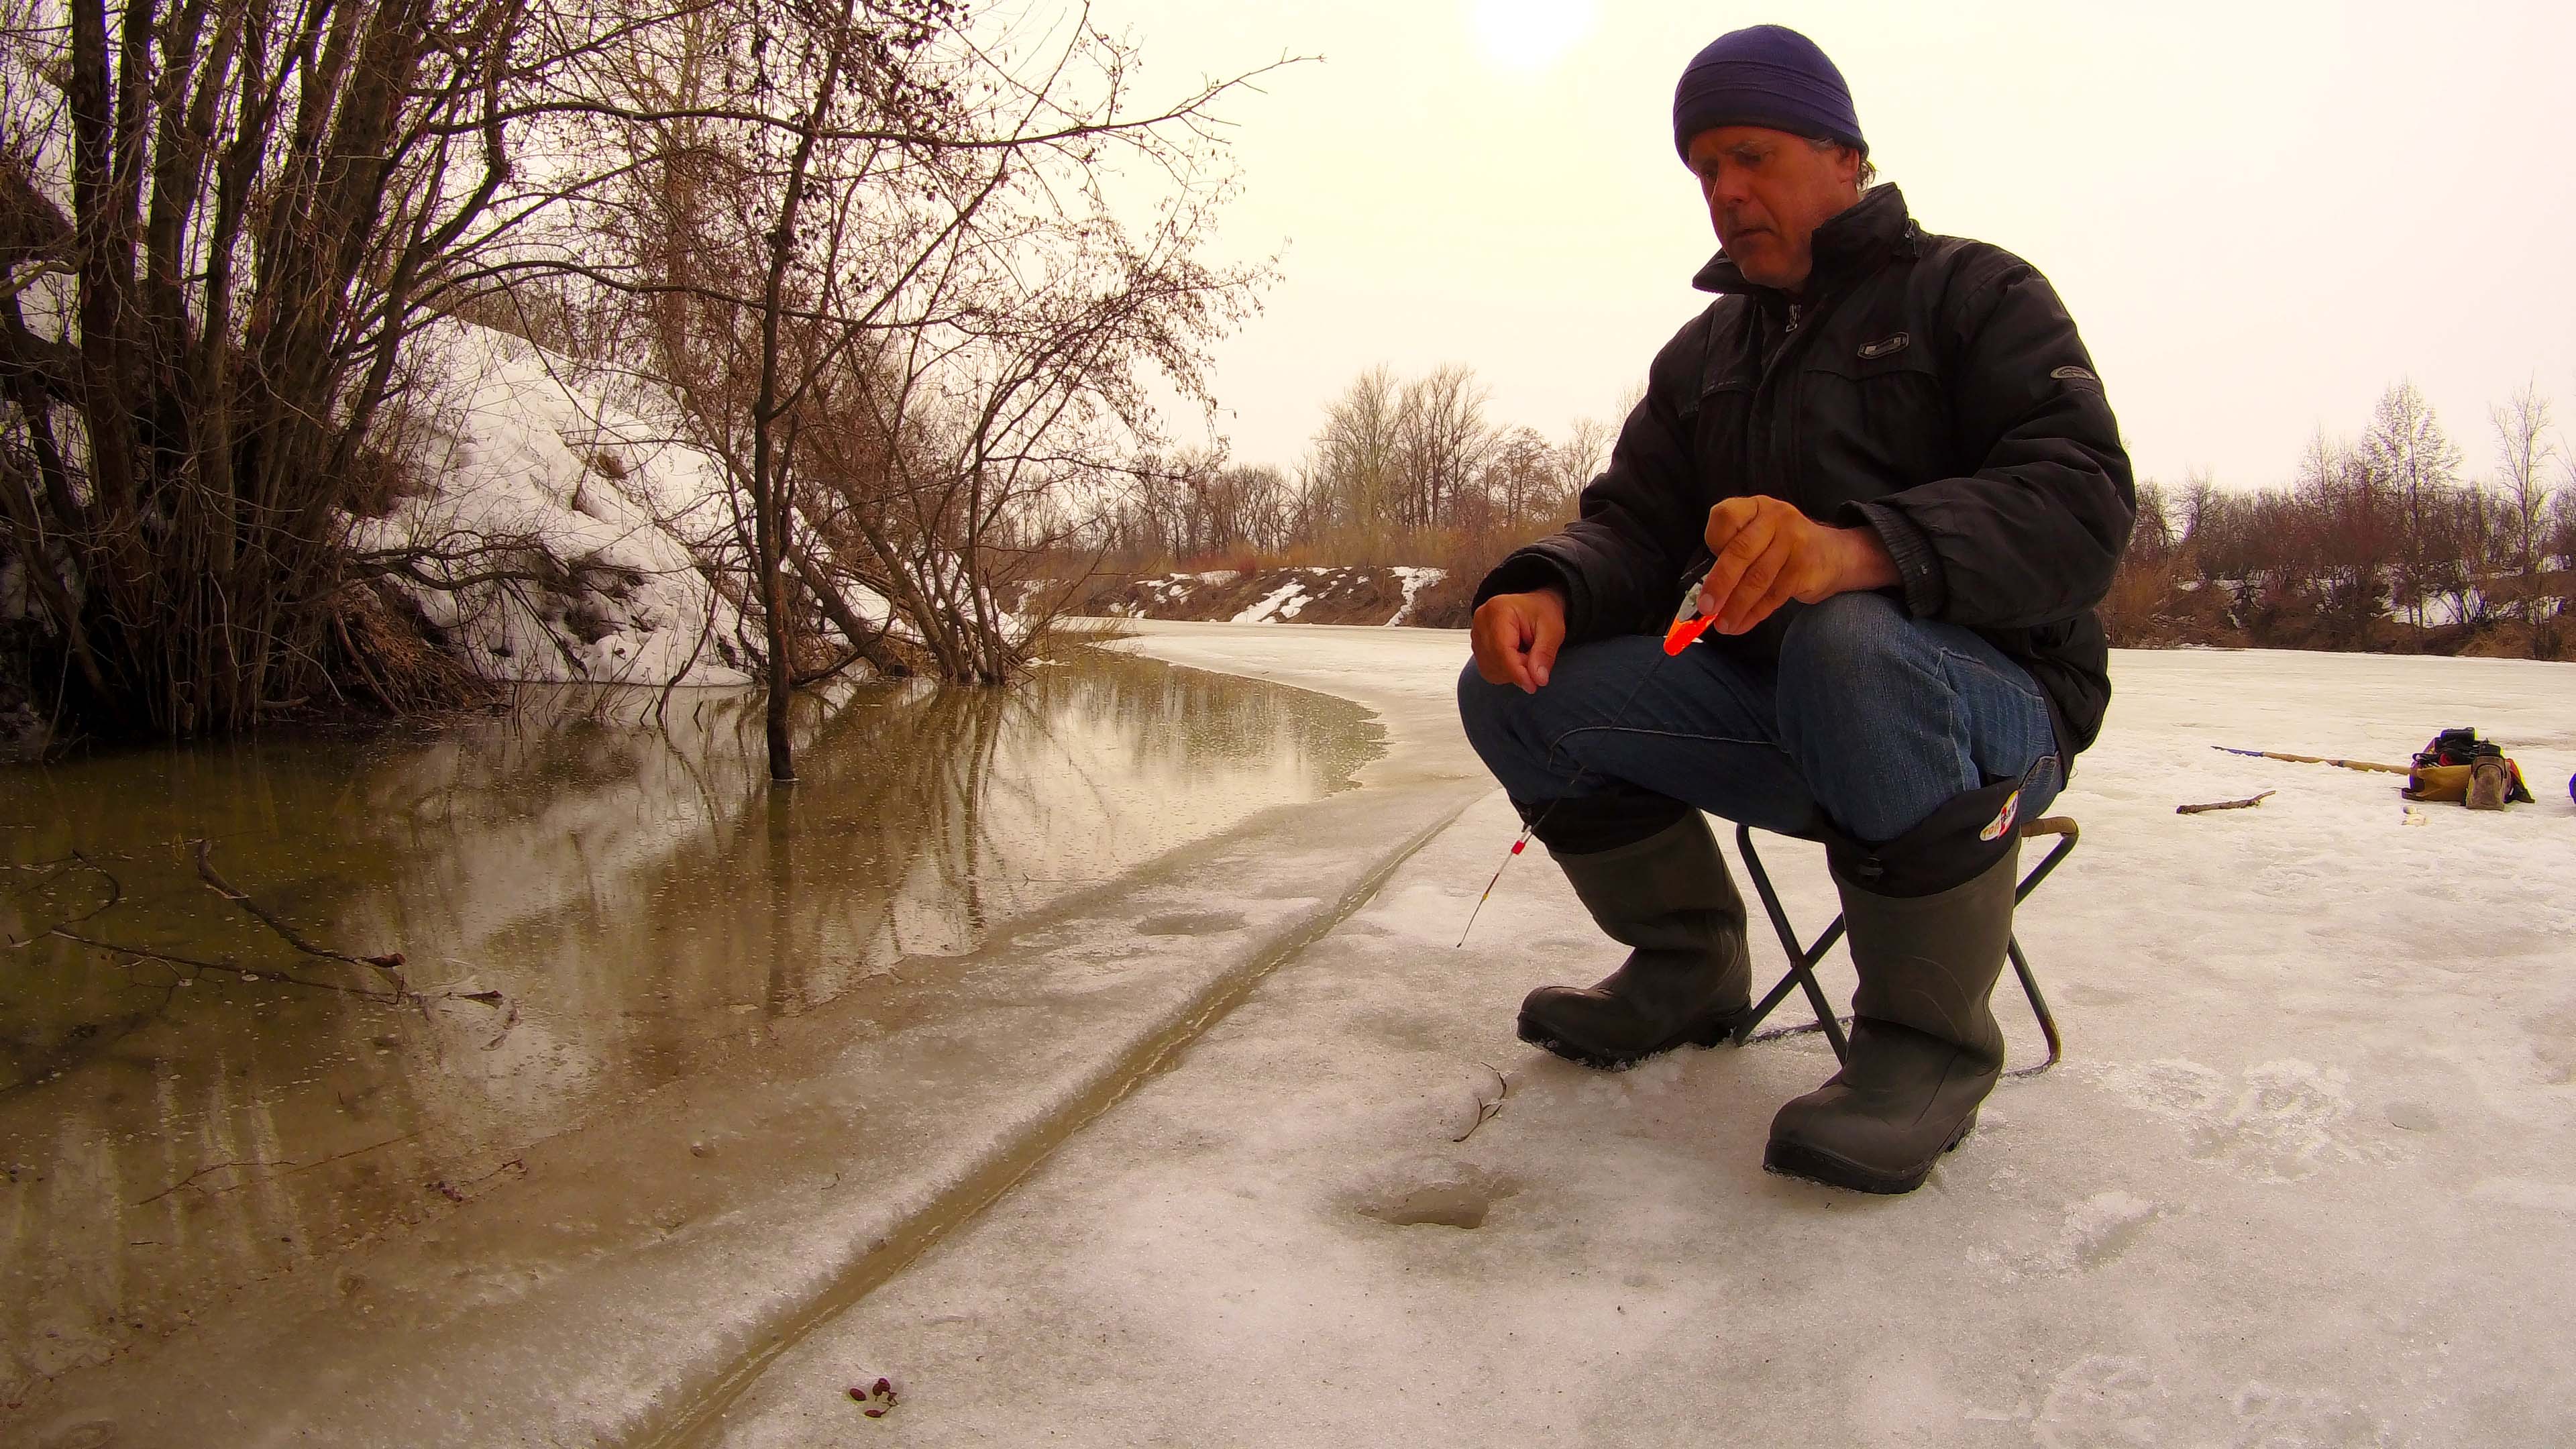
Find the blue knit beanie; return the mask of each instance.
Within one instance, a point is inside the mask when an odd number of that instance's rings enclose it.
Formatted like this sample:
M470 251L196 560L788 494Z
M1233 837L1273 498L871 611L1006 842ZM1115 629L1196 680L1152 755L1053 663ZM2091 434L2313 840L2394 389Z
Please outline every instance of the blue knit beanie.
M1698 52L1681 76L1674 100L1675 145L1686 161L1690 139L1701 132L1725 125L1756 125L1867 150L1845 80L1835 65L1811 39L1780 25L1761 25L1729 32Z

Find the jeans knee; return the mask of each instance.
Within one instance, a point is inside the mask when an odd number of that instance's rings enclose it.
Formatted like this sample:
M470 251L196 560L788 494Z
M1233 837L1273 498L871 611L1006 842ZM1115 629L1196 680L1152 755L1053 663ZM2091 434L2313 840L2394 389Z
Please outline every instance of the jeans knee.
M1504 718L1512 703L1521 696L1509 686L1497 686L1484 680L1472 660L1461 670L1456 688L1462 730L1480 756L1491 759L1491 745L1501 739L1505 732Z
M1782 689L1792 689L1794 682L1819 681L1845 688L1882 676L1889 667L1902 665L1921 650L1921 641L1912 620L1896 602L1874 592L1853 592L1836 595L1799 611L1785 631L1780 660Z

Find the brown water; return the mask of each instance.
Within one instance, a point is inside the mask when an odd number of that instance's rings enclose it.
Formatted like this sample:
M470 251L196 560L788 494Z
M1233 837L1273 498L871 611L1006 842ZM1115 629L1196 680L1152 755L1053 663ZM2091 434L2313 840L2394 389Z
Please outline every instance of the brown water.
M1263 810L1343 790L1380 745L1365 712L1341 700L1094 653L1006 692L869 686L811 705L801 722L800 783L773 794L760 768L758 699L703 690L676 695L661 726L635 724L649 695L543 692L512 716L423 736L288 740L99 756L0 777L0 1185L0 1405L32 1380L177 1325L228 1289L416 1220L512 1179L516 1153L612 1104L761 1050L768 1025L898 973L915 980L1014 915L1093 887ZM305 954L206 883L196 840L218 875L312 944L358 956L402 952L402 992L379 968Z

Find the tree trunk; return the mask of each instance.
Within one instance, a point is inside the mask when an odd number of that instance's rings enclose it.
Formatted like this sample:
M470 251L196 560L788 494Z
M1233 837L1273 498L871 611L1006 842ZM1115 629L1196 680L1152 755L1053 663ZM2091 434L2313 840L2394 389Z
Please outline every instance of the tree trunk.
M782 408L779 401L780 323L785 276L794 252L795 230L811 159L839 85L850 7L845 3L811 104L804 117L776 227L769 236L770 254L762 312L762 344L758 391L753 410L755 545L768 653L766 739L770 776L775 785L795 780L789 726L794 671L789 657L784 570L786 510L780 497L783 481L775 435Z

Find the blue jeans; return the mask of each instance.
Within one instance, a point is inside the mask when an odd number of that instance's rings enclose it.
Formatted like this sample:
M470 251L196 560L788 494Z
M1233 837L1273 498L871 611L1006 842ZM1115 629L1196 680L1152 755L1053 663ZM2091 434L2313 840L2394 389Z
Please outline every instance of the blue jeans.
M1658 637L1626 635L1565 649L1538 693L1485 683L1470 664L1458 683L1466 737L1514 801L1531 804L1584 796L1620 783L1680 801L1711 814L1782 834L1809 835L1822 822L1863 843L1895 841L1959 794L2026 775L2019 816L2039 816L2063 783L2050 716L2040 688L2025 670L1965 627L1915 619L1882 594L1855 591L1799 610L1785 631L1776 665L1705 640L1667 658Z

